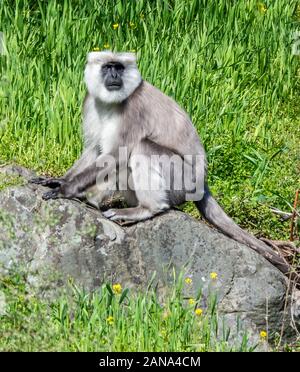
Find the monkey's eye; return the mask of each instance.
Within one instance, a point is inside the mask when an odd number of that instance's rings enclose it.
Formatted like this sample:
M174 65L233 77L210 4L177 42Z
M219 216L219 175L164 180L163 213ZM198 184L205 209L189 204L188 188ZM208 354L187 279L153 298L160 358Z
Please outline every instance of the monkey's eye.
M103 72L107 72L108 71L110 67L108 65L104 65L103 64L102 69Z
M114 66L117 71L123 71L124 70L124 66L120 63L116 63L118 64L114 64L116 65Z
M102 66L102 71L105 73L112 69L114 69L118 72L120 72L124 71L125 67L120 63L108 63Z

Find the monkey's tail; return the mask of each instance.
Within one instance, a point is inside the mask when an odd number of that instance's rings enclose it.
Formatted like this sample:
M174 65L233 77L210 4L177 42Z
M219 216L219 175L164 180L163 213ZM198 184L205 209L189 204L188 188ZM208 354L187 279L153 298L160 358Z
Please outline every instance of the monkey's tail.
M198 209L206 220L226 235L233 239L250 247L263 256L285 274L289 272L290 268L286 261L278 255L268 246L263 242L248 233L236 224L223 210L211 194L207 185L205 185L205 190L203 199L195 202Z

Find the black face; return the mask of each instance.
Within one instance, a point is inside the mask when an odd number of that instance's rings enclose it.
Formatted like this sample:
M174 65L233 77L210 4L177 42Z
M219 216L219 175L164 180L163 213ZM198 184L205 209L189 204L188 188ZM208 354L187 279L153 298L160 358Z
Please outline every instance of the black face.
M110 62L104 65L103 64L101 71L104 84L107 89L107 90L112 91L121 89L122 85L123 85L122 78L123 73L125 68L124 67L121 63L117 62Z

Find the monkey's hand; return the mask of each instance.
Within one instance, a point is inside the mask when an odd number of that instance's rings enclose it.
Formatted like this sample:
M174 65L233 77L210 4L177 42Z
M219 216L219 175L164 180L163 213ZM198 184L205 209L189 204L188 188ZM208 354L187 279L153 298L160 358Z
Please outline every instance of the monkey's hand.
M69 199L74 198L81 198L83 193L79 191L79 189L76 184L72 183L64 183L60 186L55 188L54 189L43 194L42 198L45 200L54 199L56 199L60 197Z
M28 181L31 183L43 186L48 187L53 189L61 187L65 182L62 178L51 178L37 177L39 178L34 178Z
M55 199L59 198L60 194L60 187L58 187L54 189L43 194L42 196L43 200Z

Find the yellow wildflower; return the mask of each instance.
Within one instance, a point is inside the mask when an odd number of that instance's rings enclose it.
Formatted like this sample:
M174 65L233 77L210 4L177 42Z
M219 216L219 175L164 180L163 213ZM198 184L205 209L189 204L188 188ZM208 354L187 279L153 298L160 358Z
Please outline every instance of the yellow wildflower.
M161 336L165 338L167 335L167 331L164 329L162 329L160 333L161 333Z
M109 49L110 47L111 46L107 43L102 46L106 49Z
M196 308L195 313L197 316L201 316L203 312L204 311L200 308Z
M195 351L199 352L203 352L206 351L207 348L205 344L203 342L202 344L198 344L198 349Z
M129 51L132 53L136 53L136 49L133 49Z
M188 302L190 305L194 305L195 303L195 299L191 298L188 300Z
M165 310L162 315L163 319L167 319L171 314L169 310Z
M112 287L114 293L117 294L121 294L122 292L122 288L121 284L117 283L118 284L114 284Z
M210 273L210 277L212 280L216 280L218 278L218 274L216 272L212 272Z
M109 316L106 320L109 325L113 325L114 323L114 318L111 316Z
M129 27L132 29L136 29L137 27L135 23L133 22L129 22Z
M259 12L263 14L264 13L267 11L267 8L265 4L261 2L260 2L256 5L258 5L258 8Z
M119 23L114 23L112 26L114 30L118 29L119 27Z
M93 51L100 51L100 48L99 47L95 47L94 49L93 47Z
M260 338L264 340L265 339L267 338L267 332L264 330L263 329L260 333Z
M188 278L185 278L185 283L189 285L193 284L192 283L192 279L190 277L186 277Z

